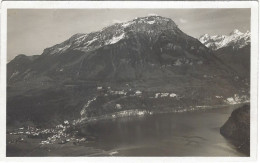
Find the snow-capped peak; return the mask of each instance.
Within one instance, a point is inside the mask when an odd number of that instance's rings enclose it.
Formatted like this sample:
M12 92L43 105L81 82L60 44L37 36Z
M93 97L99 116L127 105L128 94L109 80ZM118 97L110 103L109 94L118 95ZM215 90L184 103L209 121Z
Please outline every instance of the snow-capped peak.
M60 54L64 53L69 50L75 50L79 51L86 52L92 51L103 46L113 45L119 42L128 38L128 31L144 32L155 33L167 29L177 29L177 26L171 19L152 14L148 16L143 17L139 17L135 19L125 22L121 23L117 23L104 28L99 31L86 34L79 33L74 35L67 40L61 43L51 47L44 50L43 54L54 55Z
M152 25L153 24L157 24L159 25L163 23L163 22L167 22L170 21L174 23L172 24L175 24L171 19L159 16L155 14L149 14L148 16L142 17L137 17L134 19L133 20L122 23L120 24L125 28L131 25L136 24L148 24Z
M239 35L244 34L237 29L235 29L230 33L230 37L232 35Z
M210 39L210 36L207 34L203 34L205 35L200 36L199 41L200 39L200 42L204 44L206 42Z
M211 36L207 34L205 34L200 37L199 38L200 42L202 43L209 48L213 50L217 50L224 47L231 46L235 49L241 48L249 44L250 42L250 31L248 31L244 33L240 32L238 29L234 29L229 35L217 35Z

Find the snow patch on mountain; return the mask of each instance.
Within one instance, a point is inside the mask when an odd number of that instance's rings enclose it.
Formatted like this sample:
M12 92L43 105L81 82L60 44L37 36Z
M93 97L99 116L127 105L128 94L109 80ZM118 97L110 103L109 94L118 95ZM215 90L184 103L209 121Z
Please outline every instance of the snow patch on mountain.
M250 42L251 37L251 33L248 31L244 33L240 32L240 31L236 29L233 31L228 35L218 35L210 36L209 34L205 34L200 37L199 40L200 42L209 48L210 48L213 50L217 50L224 47L231 46L235 49L241 48L249 44Z
M76 50L84 52L87 52L92 51L101 47L104 46L118 43L118 42L126 37L127 33L127 31L131 30L132 31L136 31L141 32L139 31L150 33L148 34L155 33L153 29L151 33L151 25L154 26L156 25L158 29L160 28L164 29L169 28L177 28L177 26L171 19L155 15L151 15L153 16L139 17L137 18L126 22L118 23L112 25L104 28L102 30L86 34L82 33L79 33L72 36L72 37L65 41L61 43L48 48L44 50L43 54L50 55L58 55L64 53L69 50Z
M93 39L87 42L87 45L89 45L98 40L97 36L96 38L95 36Z
M124 38L125 37L125 33L120 34L122 35L116 36L115 36L111 39L106 42L106 45L113 44L117 43L118 42Z
M147 21L148 24L154 24L155 23L154 19L153 21Z
M134 21L130 21L128 22L124 23L121 25L125 28L135 23Z

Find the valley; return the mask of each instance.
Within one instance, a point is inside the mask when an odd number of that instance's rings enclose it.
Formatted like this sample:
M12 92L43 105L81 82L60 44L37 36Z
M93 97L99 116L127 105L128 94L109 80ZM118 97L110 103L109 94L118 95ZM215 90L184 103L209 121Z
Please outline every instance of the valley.
M135 156L139 155L200 156L246 156L239 152L232 144L219 134L219 129L235 108L243 104L250 103L250 32L242 33L235 29L229 36L215 36L203 35L199 40L184 33L172 19L160 16L154 16L138 17L130 21L114 24L106 27L99 31L88 33L79 33L58 44L44 49L41 55L28 56L24 54L17 55L14 59L7 64L7 156L96 156ZM176 147L179 151L168 147L167 142ZM131 147L129 143L135 143ZM133 138L129 136L132 132ZM196 151L198 147L202 150ZM208 150L213 152L207 154ZM160 153L161 148L164 152Z

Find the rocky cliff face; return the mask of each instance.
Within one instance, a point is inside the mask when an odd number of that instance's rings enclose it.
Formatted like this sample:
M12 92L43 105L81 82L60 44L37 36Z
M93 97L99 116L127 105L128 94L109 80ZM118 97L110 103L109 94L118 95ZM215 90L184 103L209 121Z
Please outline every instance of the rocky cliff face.
M250 155L250 105L245 105L233 111L231 115L227 121L220 129L220 133L227 138L230 139L239 150L249 155Z
M39 122L62 121L66 118L70 120L77 119L84 119L111 114L113 116L131 113L138 109L143 113L176 111L196 109L229 103L227 99L232 98L235 104L249 100L249 88L244 78L237 78L237 73L222 61L198 40L187 35L179 29L173 20L158 16L149 16L137 18L128 22L116 24L105 28L103 30L87 34L77 34L65 41L44 50L43 54L28 62L22 69L14 65L22 65L18 57L8 63L7 118L8 123L27 121Z

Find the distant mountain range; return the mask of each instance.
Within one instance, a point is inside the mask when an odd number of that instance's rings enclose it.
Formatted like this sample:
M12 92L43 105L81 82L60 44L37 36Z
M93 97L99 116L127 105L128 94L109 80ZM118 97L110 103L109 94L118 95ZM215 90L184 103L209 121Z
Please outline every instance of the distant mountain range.
M214 51L215 55L232 68L238 74L241 76L246 77L249 81L250 75L250 57L251 33L248 31L244 33L240 32L238 29L234 29L228 36L226 35L220 35L210 36L207 34L205 34L198 39L203 43L203 44L209 48Z
M247 77L241 75L237 69L218 56L229 51L218 52L213 51L207 47L206 37L200 39L205 45L195 38L189 36L180 30L173 20L159 16L139 17L124 23L118 23L107 27L99 31L86 34L76 34L64 42L45 49L41 55L30 57L23 55L19 55L7 64L7 125L14 125L27 123L40 124L56 124L65 120L81 122L94 118L103 116L114 117L129 115L139 115L162 112L177 112L215 107L225 104L243 103L249 100L249 82ZM228 36L237 42L242 43L241 38L247 38L238 32ZM213 48L218 50L228 47L221 42L222 48ZM240 45L236 46L230 42L226 45L232 45L232 47L243 47ZM227 40L227 36L223 36L223 40ZM217 46L220 43L211 43Z
M251 33L248 31L244 33L240 32L238 29L234 29L229 35L217 35L211 36L207 34L205 34L200 37L199 38L200 42L202 43L209 48L213 50L217 50L222 48L230 46L231 47L234 49L237 49L245 47L245 46L250 44L251 37Z

